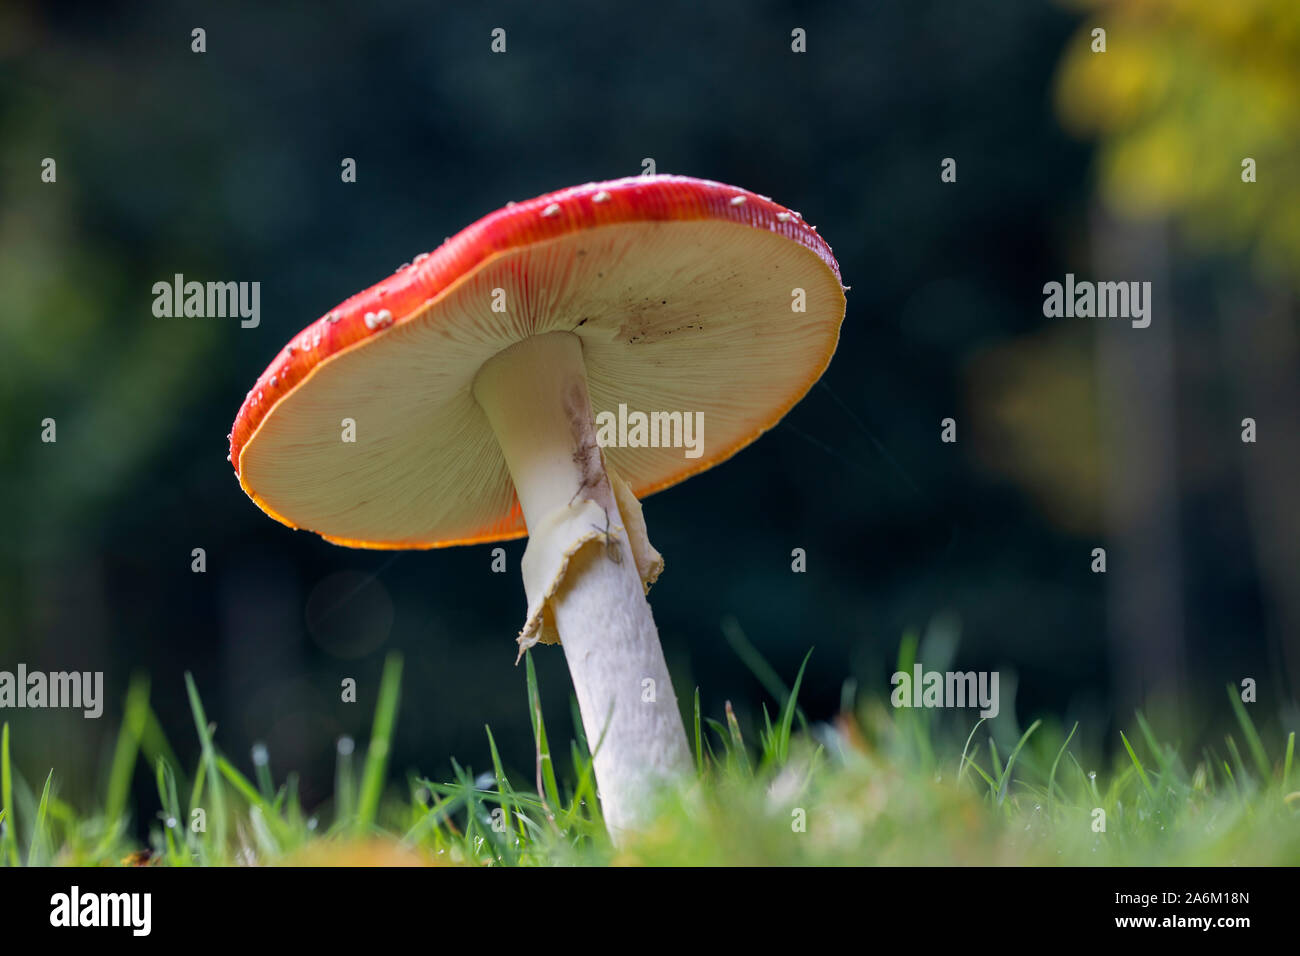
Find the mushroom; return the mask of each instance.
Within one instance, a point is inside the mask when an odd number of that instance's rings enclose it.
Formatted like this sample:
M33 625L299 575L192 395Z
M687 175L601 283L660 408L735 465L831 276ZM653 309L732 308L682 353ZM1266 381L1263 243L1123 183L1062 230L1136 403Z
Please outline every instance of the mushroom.
M664 565L647 535L639 499L726 460L777 422L821 376L835 349L845 308L844 289L831 249L799 215L757 194L715 182L661 174L583 185L505 206L330 311L292 340L252 388L231 430L230 455L243 489L264 512L291 527L308 529L335 543L355 548L416 549L530 538L520 565L528 607L518 646L562 642L589 743L606 824L616 840L644 823L654 787L688 773L692 759L646 593Z

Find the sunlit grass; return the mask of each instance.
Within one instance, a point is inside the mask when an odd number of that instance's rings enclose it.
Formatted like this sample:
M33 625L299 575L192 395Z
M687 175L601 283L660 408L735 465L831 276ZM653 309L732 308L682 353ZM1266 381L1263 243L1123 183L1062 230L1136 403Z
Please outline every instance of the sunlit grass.
M100 809L83 814L59 799L53 768L38 797L13 770L8 724L0 732L0 860L5 865L265 865L284 863L311 865L818 864L1300 864L1300 779L1294 767L1294 731L1271 754L1235 692L1228 690L1244 750L1229 733L1223 755L1206 749L1191 766L1137 713L1104 770L1089 770L1077 751L1078 723L1067 730L1035 721L1020 733L1003 734L1004 753L986 720L953 736L933 710L894 710L876 697L857 702L847 687L843 712L833 722L809 725L796 703L803 667L789 690L764 663L755 669L774 698L758 725L744 729L729 703L719 719L701 713L698 690L688 724L698 773L681 787L661 794L652 825L621 849L609 844L599 812L588 742L580 735L568 745L565 776L558 772L531 657L526 659L527 697L537 760L530 774L507 774L490 729L485 729L493 766L476 771L453 760L447 780L412 776L401 789L388 785L388 756L398 708L402 663L394 654L385 663L370 741L361 756L347 739L339 747L334 797L324 808L303 808L294 773L275 783L265 748L254 748L251 779L218 747L193 679L186 681L201 756L188 777L179 764L148 701L147 682L131 685ZM141 759L151 768L157 791L156 805L127 808L131 780ZM146 846L133 839L132 814L154 821ZM898 665L910 666L916 645L905 640Z

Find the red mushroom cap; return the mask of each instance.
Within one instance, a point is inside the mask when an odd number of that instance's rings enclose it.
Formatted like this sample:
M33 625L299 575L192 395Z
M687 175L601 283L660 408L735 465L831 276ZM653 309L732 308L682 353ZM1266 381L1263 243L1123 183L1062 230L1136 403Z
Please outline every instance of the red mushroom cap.
M703 455L690 459L674 448L606 448L606 453L640 498L727 459L777 422L820 377L835 350L845 305L839 269L828 244L798 214L754 193L724 184L678 176L651 176L582 185L506 206L475 223L377 284L349 298L295 336L259 378L238 412L230 437L230 455L244 491L268 514L289 526L307 528L338 544L370 548L425 548L511 539L527 534L505 461L470 390L481 362L526 336L568 330L581 337L594 409L704 411L709 430ZM341 419L356 421L357 443L340 441ZM796 288L804 291L804 312L791 309ZM496 290L504 291L505 312L492 310Z

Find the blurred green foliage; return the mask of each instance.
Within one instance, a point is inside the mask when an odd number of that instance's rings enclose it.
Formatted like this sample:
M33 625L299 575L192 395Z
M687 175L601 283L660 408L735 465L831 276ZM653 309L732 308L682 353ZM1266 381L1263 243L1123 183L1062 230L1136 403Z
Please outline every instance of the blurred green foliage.
M1065 53L1057 81L1057 101L1064 122L1076 133L1098 137L1101 191L1115 211L1134 217L1171 217L1183 226L1188 235L1207 248L1249 252L1262 278L1300 285L1300 5L1290 0L1075 0L1085 17ZM1256 160L1256 183L1242 182L1242 161L1248 157ZM1107 30L1106 52L1093 53L1092 29Z

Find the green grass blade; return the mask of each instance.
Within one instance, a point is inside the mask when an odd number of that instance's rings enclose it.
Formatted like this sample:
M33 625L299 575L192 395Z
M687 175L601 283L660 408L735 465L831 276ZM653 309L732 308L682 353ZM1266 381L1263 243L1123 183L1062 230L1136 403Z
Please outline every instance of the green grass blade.
M718 737L722 744L724 757L727 753L726 731L721 723L712 718L704 717L703 720ZM710 765L718 766L722 764L713 748L711 739L706 735L703 740Z
M255 806L266 810L268 805L256 786L222 755L218 754L216 759L219 772L229 782L236 793L243 797L250 806Z
M141 748L152 766L160 758L165 760L172 773L178 781L185 781L185 775L180 760L171 747L163 730L162 725L152 707L148 705L140 740Z
M1240 798L1241 792L1232 771L1231 767L1227 761L1223 759L1222 765L1225 775L1227 781L1232 790L1235 797Z
M916 632L910 630L905 633L900 641L896 664L896 671L911 675L916 661L916 655L919 644L919 638Z
M776 742L777 758L779 763L784 764L788 758L792 724L797 704L797 699L806 668L814 649L810 647L803 660L797 673L792 689L783 706Z
M996 742L990 734L988 740L990 755L992 774L996 783L994 788L995 794L1003 775L1003 767L999 756Z
M123 817L130 789L131 779L138 755L142 733L148 715L149 683L148 678L142 675L135 675L132 679L127 692L122 723L118 736L110 772L105 813L108 820L117 821Z
M27 860L27 866L31 867L35 865L38 847L44 844L44 834L53 773L52 767L46 779L37 811L36 821L31 838Z
M971 767L985 782L988 787L991 794L996 794L998 786L997 781L978 764L972 755L967 761L967 766Z
M746 775L752 777L753 771L744 742L740 726L731 703L728 699L725 703L726 726L730 741L728 755L735 758L738 766L744 771Z
M736 617L728 614L721 622L721 629L728 644L769 694L777 700L783 700L788 693L787 689L776 672L746 636Z
M571 724L573 728L575 736L574 740L577 744L581 753L590 756L590 745L587 739L576 694L571 694L569 699Z
M381 797L400 694L400 682L403 664L401 655L395 652L389 654L384 665L370 743L364 765L355 825L357 832L369 829L375 819Z
M704 756L702 743L701 720L701 711L700 692L697 685L694 694L693 716L694 720L694 744L697 774L702 777L704 773Z
M1242 728L1243 734L1262 781L1267 782L1271 776L1271 766L1261 740L1240 696L1230 683L1227 687L1228 696L1237 719Z
M175 774L170 765L163 757L159 756L156 760L156 780L160 801L164 816L164 830L166 849L170 865L182 865L186 862L179 852L185 825L180 808Z
M724 637L737 655L764 688L775 700L783 702L790 696L790 692L775 670L748 639L736 618L729 614L721 623ZM807 725L805 716L801 710L796 712L799 718L801 728L806 729Z
M1250 779L1241 754L1233 736L1228 734L1226 741L1229 750L1243 783L1248 785Z
M192 820L193 810L198 807L202 793L206 778L206 764L201 760L196 770L195 779L192 786L189 805Z
M760 731L759 740L760 745L759 750L764 760L772 760L776 758L776 736L766 702L761 702L760 706L763 718L763 726Z
M1126 736L1120 730L1120 735L1123 745L1127 752L1148 795L1154 798L1155 794L1154 789L1147 776L1146 772Z
M303 825L302 809L299 792L299 775L295 772L290 772L286 778L285 788L286 792L284 804L287 823L293 832L300 832Z
M1295 745L1296 734L1293 730L1289 735L1284 760L1282 777L1282 781L1284 789L1288 787L1293 760Z
M566 825L571 825L580 819L579 812L585 806L589 810L592 823L596 832L604 831L605 827L596 790L594 772L594 760L589 756L581 763L576 765L579 778L574 790L573 802L566 820Z
M558 786L542 713L539 688L530 651L525 653L527 692L536 752L537 766L538 789L549 805L549 814L554 818L560 807Z
M967 762L970 744L976 732L982 724L988 718L980 717L974 725L967 738L964 746L962 752L956 779L957 784L960 784Z
M13 804L13 784L10 759L10 734L9 725L6 721L0 731L0 802L7 813L3 844L0 848L0 852L8 861L8 865L16 867L19 863L15 817L12 810Z
M1169 780L1173 775L1173 766L1165 748L1160 744L1141 710L1137 710L1136 719L1149 750L1155 759L1162 779Z
M207 814L214 836L217 859L223 859L226 851L226 826L225 799L210 730L192 674L186 672L185 677L187 692L201 745L202 758L211 805L211 813ZM196 778L196 798L200 795L199 782Z
M488 739L497 787L502 799L502 805L511 819L511 825L518 828L522 837L522 825L519 821L519 807L512 788L507 779L495 740L489 725L485 725L485 729Z
M1067 751L1066 755L1075 767L1083 784L1086 793L1090 795L1094 805L1100 804L1101 799L1096 787L1095 773L1091 774L1085 772L1077 759L1072 752Z
M1029 738L1042 723L1041 719L1036 719L1024 732L1010 755L999 779L998 796L998 802L1001 803L1005 798L1012 776L1011 772L1019 754Z
M1059 750L1052 764L1048 781L1048 797L1049 801L1054 800L1053 790L1055 777L1058 765L1076 731L1077 731L1080 723L1076 721L1067 737Z

